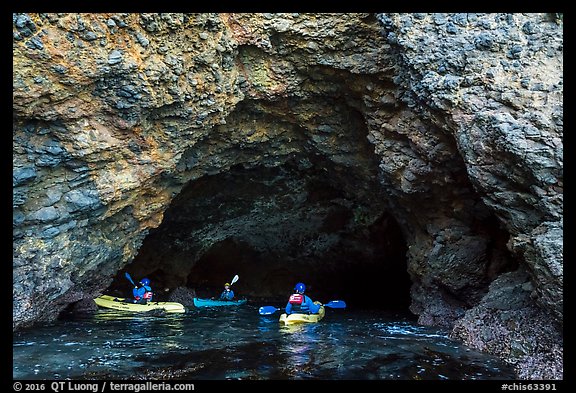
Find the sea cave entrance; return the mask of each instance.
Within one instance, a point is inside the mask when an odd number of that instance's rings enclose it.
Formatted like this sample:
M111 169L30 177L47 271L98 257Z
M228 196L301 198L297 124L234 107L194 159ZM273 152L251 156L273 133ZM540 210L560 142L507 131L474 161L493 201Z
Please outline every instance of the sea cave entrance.
M297 158L277 167L246 167L238 165L223 173L203 177L186 185L165 213L163 223L146 237L135 259L125 270L138 277L147 276L152 280L160 295L180 286L194 289L199 297L219 295L224 283L237 274L242 278L234 287L238 295L252 299L284 301L291 292L295 283L301 281L306 283L311 298L324 302L337 299L345 300L349 307L401 311L407 311L410 303L410 278L407 271L406 253L407 248L400 225L386 208L385 199L377 187L369 198L355 198L353 190L366 188L353 183L358 179L344 171L334 169L333 164L321 159L315 160ZM111 287L126 286L124 272L120 272Z

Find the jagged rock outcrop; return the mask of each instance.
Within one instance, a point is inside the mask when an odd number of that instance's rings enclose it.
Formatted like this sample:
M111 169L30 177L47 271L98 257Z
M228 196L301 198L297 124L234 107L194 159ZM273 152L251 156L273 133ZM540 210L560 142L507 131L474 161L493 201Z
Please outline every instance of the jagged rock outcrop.
M480 304L468 311L453 334L477 348L498 354L516 364L522 378L562 378L562 336L559 331L563 318L563 86L561 14L516 14L480 15L473 14L411 15L381 15L380 19L386 27L389 41L396 44L400 58L398 83L406 88L405 103L421 109L423 117L452 133L472 185L484 203L497 217L509 236L506 246L514 258L520 261L521 269L527 269L534 286L530 286L531 296L545 311L516 304L515 321L509 331L499 329L502 319L510 318L511 313L503 314L486 305L486 299L496 297L492 292L515 299L519 297L512 283L506 292L500 288L509 284L504 280L492 287ZM419 311L421 320L429 316L435 320L438 315L461 316L457 307L427 307L415 299L414 310ZM444 279L448 275L434 274L433 278L440 286L449 285L461 274ZM438 260L432 252L427 257L414 257L428 266ZM480 319L485 327L478 331L474 321ZM467 255L474 258L482 253L481 248ZM459 259L451 249L447 257ZM523 350L510 349L510 341ZM434 52L430 50L432 42L439 46ZM494 330L500 332L486 335L481 332ZM479 265L471 260L468 269ZM535 347L534 342L548 343ZM533 319L525 317L536 313ZM528 328L534 322L538 327ZM474 327L463 328L467 323Z
M462 339L464 343L479 350L498 355L516 366L518 376L522 379L562 379L563 375L563 338L550 312L534 305L531 297L534 287L527 272L520 270L503 274L493 281L487 294L478 305L466 312L465 316L456 322L452 333L453 337Z
M254 285L267 277L291 276L280 269L296 259L324 274L345 275L344 265L352 256L373 265L404 248L380 245L391 232L399 233L406 249L407 269L412 284L410 308L422 323L456 327L453 334L474 346L513 360L523 378L539 378L538 364L556 364L550 378L562 377L560 331L563 319L563 171L563 37L561 17L553 14L14 14L13 85L13 262L14 328L53 318L68 304L101 292L111 284L116 274L132 262L138 274L151 274L169 289L198 282L196 269L239 249L255 257L243 261L243 268L261 271L247 287L253 295L271 295L275 284ZM479 317L488 328L500 326L503 316L488 300L501 293L510 307L505 317L519 320L489 338L472 321ZM550 315L547 340L556 346L524 345L544 334L542 329L529 329L527 314ZM509 351L509 338L521 331L522 357ZM523 272L529 291L516 291L517 281L501 278ZM275 265L249 265L272 255L278 257ZM341 259L334 258L343 250L354 250Z

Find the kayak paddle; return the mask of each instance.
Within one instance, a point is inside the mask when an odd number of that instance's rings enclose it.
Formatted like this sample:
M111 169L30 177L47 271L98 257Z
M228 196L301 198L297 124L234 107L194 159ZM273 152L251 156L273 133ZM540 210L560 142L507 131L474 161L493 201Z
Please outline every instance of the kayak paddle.
M236 274L232 280L230 285L232 285L236 282L237 282L239 278L238 274L237 276Z
M270 315L281 309L273 306L263 306L259 308L259 314L262 315Z
M324 304L324 307L339 309L341 309L346 308L346 304L344 301L340 300L334 300ZM270 315L278 311L282 310L282 309L274 307L275 306L263 306L259 308L259 314L262 315Z
M347 306L345 302L341 300L333 300L323 306L336 309L343 309Z
M136 285L133 280L131 276L127 271L125 274L125 276L132 284L133 285L136 287Z

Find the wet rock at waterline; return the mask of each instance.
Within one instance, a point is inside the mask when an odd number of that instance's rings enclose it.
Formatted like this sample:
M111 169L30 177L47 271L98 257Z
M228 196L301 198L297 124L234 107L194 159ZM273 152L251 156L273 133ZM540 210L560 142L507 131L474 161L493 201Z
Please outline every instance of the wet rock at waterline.
M363 306L362 296L373 299L369 306L388 307L377 295L381 289L399 307L408 307L424 323L451 327L470 344L514 361L522 378L542 378L539 368L554 363L553 378L562 375L560 331L563 321L563 22L560 14L43 14L13 15L13 329L53 319L70 304L109 290L131 290L121 272L150 277L158 289L193 288L208 287L216 296L233 274L241 274L237 289L249 297L285 297L296 280L306 280L319 297L346 296ZM500 290L493 280L516 270L526 271L528 291ZM553 346L521 345L521 357L504 347L511 337L521 333L524 343L534 339L545 325ZM483 336L482 330L499 327L504 314L509 319L498 340ZM489 302L494 292L509 309L505 314ZM526 310L548 317L525 319Z
M98 307L92 298L84 298L76 302L71 303L67 309L68 312L72 314L91 314L97 311Z
M170 293L167 301L179 303L183 305L187 308L194 308L194 302L193 300L196 296L195 291L186 287L178 287L169 292Z
M465 343L480 350L498 355L514 365L520 378L532 378L544 380L562 379L563 373L563 336L557 328L550 313L534 305L530 295L534 289L527 272L520 270L503 274L493 281L488 292L479 305L467 311L464 317L456 322L452 334L454 338L460 339Z

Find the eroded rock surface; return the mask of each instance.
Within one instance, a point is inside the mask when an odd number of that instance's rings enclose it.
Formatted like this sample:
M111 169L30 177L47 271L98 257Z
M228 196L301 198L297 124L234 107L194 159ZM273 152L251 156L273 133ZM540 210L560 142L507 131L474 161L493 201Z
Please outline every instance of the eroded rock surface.
M291 264L297 261L313 271L313 286L329 294L324 275L342 278L362 265L400 277L400 265L411 282L411 309L422 323L455 327L454 334L472 346L500 355L517 365L521 378L561 378L563 301L563 23L560 14L13 14L13 323L14 329L53 318L69 304L105 291L128 265L136 276L149 275L165 289L201 284L201 278L240 251L243 269L260 273L241 276L248 296L273 296L281 285L294 285ZM523 274L522 290L504 278ZM508 305L505 313L489 301L496 297ZM545 332L549 345L530 345ZM513 351L511 341L516 334L523 338ZM553 371L544 375L538 368L552 364Z

